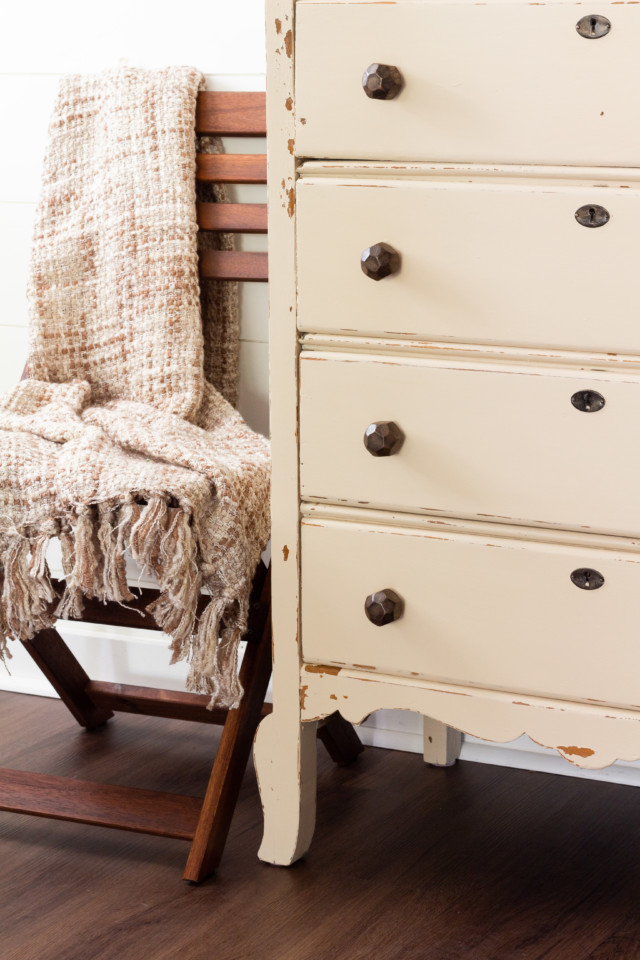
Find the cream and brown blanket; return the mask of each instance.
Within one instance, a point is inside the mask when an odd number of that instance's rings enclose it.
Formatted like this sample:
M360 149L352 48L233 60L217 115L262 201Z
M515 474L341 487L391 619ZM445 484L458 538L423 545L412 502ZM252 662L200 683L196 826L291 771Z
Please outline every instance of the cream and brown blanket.
M81 615L84 597L126 603L131 597L124 568L126 551L159 581L160 594L149 610L172 640L173 660L190 659L189 690L211 693L211 703L236 706L242 694L237 675L237 645L246 628L252 575L268 537L269 442L251 431L221 392L234 401L237 372L237 335L233 288L203 291L203 305L216 307L218 319L201 315L198 277L194 119L201 74L187 67L150 71L122 68L96 77L73 76L62 82L52 118L35 231L29 290L31 331L28 378L0 400L0 654L7 656L6 638L28 639L57 619ZM62 596L55 596L46 561L47 546L56 536L61 542L65 584ZM195 611L202 588L212 596L199 620Z

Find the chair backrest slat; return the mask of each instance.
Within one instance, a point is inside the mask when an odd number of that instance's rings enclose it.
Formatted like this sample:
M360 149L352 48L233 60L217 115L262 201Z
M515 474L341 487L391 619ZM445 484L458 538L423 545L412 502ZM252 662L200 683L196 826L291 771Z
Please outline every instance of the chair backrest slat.
M216 203L198 202L197 207L197 218L200 229L217 232L222 232L256 234L267 234L267 204L233 203Z
M227 251L205 250L200 253L200 275L207 279L266 282L268 278L268 254L261 252Z
M196 132L201 135L266 137L266 94L262 92L214 92L208 91L198 94L196 117Z
M253 154L242 155L238 154L198 154L196 158L196 176L198 180L206 182L254 184L266 184L267 170L266 156Z
M266 137L266 94L262 92L201 92L198 96L196 114L196 134L222 137ZM261 154L196 154L196 178L202 182L228 184L267 184L267 157ZM214 203L200 202L197 209L198 225L201 230L232 233L267 234L267 208L265 203ZM268 277L268 254L260 252L203 250L200 255L200 273L203 278L238 281L266 281Z

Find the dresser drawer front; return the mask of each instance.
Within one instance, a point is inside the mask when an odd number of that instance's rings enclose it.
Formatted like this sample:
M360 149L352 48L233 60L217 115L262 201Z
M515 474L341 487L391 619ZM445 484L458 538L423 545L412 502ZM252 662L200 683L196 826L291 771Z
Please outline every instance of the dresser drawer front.
M640 379L617 380L605 374L522 366L477 366L472 363L303 351L301 362L300 429L301 490L303 498L464 517L478 517L630 535L640 534L640 446L635 425L640 424ZM363 443L364 430L375 421L396 423L406 437L400 449L391 456L372 456ZM600 411L584 412L572 404L572 397L582 391L599 391L606 403Z
M439 530L378 527L312 517L302 523L302 648L305 662L337 664L387 673L569 699L592 699L625 706L640 704L640 556L613 551L449 533L445 527ZM404 602L401 618L381 626L373 625L365 614L365 599L374 592L391 588ZM587 567L605 577L600 589L582 590L572 582L571 573Z
M596 10L613 24L609 34L597 40L583 39L576 30L576 21L591 9L568 3L531 4L523 2L454 3L414 0L386 3L300 1L296 9L296 154L309 157L452 161L636 165L640 162L640 76L635 68L640 41L640 11L633 5L599 3ZM371 99L363 93L362 74L373 61L398 67L405 83L397 98L388 101Z
M499 183L386 180L365 181L301 179L297 185L298 237L299 328L306 331L349 333L433 340L541 346L569 349L640 353L640 286L637 281L637 257L640 216L640 189L636 187L577 186L540 181ZM377 282L362 271L362 252L380 241L391 245L400 255L399 271ZM595 230L577 222L576 211L586 205L595 211L603 204L611 219Z

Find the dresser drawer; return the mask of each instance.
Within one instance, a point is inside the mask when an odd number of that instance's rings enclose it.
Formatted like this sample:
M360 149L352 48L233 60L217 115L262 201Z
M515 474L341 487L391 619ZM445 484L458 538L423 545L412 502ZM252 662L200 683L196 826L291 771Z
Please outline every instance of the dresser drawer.
M637 281L637 257L640 216L639 186L587 185L543 181L477 182L391 179L369 181L302 178L297 187L298 239L299 326L302 330L487 343L540 346L608 352L640 353L640 286ZM383 241L399 253L398 271L377 280L360 269L362 252ZM596 215L603 207L611 219L596 229L581 225L575 213L585 207Z
M640 422L640 379L561 368L414 359L410 357L303 351L301 360L300 425L301 490L303 498L464 517L479 517L630 535L640 535L640 446L637 426ZM378 422L397 424L405 437L401 448L390 456L373 456L365 447L362 436L369 425ZM599 391L606 403L599 411L585 412L574 406L571 399L582 391Z
M634 165L640 163L640 76L635 66L640 42L640 12L635 5L600 3L594 7L565 3L490 2L481 4L466 0L451 3L417 0L383 3L300 0L296 6L296 152L298 156L367 159ZM397 98L386 101L368 98L362 87L362 74L374 62L397 67L405 83ZM575 28L579 17L602 14L611 22L611 32L597 40L581 37Z
M344 665L387 673L569 699L598 700L621 705L640 705L640 556L632 553L450 533L446 527L430 529L374 526L312 517L302 523L302 648L305 662ZM380 626L369 621L365 613L366 597L391 589L404 604L400 618ZM576 587L570 575L586 569L605 578L600 589ZM387 616L398 611L387 602Z

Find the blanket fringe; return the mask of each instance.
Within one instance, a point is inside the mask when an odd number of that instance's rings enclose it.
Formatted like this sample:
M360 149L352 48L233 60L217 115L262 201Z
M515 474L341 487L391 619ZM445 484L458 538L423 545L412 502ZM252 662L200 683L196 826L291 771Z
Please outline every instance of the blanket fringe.
M62 599L56 610L56 616L63 619L78 619L82 617L84 606L84 597L103 599L104 592L100 587L102 559L100 554L95 519L95 509L87 506L78 507L72 527L73 539L73 562L69 573L65 568L66 584ZM68 561L72 560L69 554Z
M189 509L175 505L166 497L154 496L142 502L130 496L120 501L80 507L54 530L29 531L22 536L6 536L0 542L0 659L10 658L6 637L27 640L39 631L54 626L56 619L81 619L86 598L123 603L134 598L127 584L125 552L128 546L134 559L159 582L159 597L146 608L164 632L171 636L172 663L186 659L191 661L187 689L211 695L211 705L237 707L243 694L237 673L239 642L246 628L246 610L241 610L237 599L215 595L221 588L209 578L205 584L198 563L198 544ZM56 534L60 538L65 585L61 598L52 585L46 558L47 548ZM213 593L198 622L196 614L203 584Z
M238 674L238 660L239 644L244 630L234 622L230 624L225 623L225 616L228 612L229 604L225 599L212 599L205 609L200 621L197 633L194 639L192 658L187 683L187 689L193 692L210 694L211 704L223 703L230 709L236 708L242 699L243 691Z
M119 509L108 503L99 505L99 523L97 537L102 557L102 573L101 598L106 601L114 601L120 603L132 600L133 596L128 587L126 576L125 539L129 535L133 513L129 504L125 504Z
M160 597L146 608L162 629L172 636L173 662L188 655L202 582L197 566L197 543L191 525L191 515L187 510L177 507L170 507L164 498L154 497L143 510L131 533L131 551L134 558L145 570L150 572L157 578L160 588Z
M38 632L53 626L55 619L51 612L50 607L54 594L45 564L40 574L41 557L37 553L42 552L43 546L37 539L33 558L31 554L31 544L28 539L21 537L9 538L2 559L3 580L1 602L3 635L22 640L29 640ZM32 565L36 569L36 576L31 573Z

